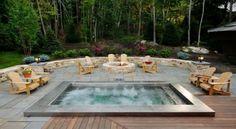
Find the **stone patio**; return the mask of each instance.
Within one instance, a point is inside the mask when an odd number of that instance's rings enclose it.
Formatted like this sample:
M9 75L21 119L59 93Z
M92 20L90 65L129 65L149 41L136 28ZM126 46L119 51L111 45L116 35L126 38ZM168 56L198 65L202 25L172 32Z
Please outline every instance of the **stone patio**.
M78 75L77 69L75 65L71 65L71 66L55 69L53 73L50 75L51 81L45 86L41 87L35 91L29 96L25 94L13 95L15 94L9 94L8 89L8 82L4 82L0 83L0 129L40 129L49 118L47 117L24 117L23 112L34 103L46 94L51 91L56 87L63 81L114 81L116 77L124 78L124 81L164 81L169 82L175 84L179 84L183 86L192 93L197 96L202 95L207 95L202 90L190 84L188 78L189 74L189 70L172 66L159 65L159 72L154 74L147 73L143 73L142 69L136 67L135 73L131 74L115 74L109 73L104 71L100 65L93 74L83 75ZM234 73L231 83L231 90L232 96L236 96L236 76Z

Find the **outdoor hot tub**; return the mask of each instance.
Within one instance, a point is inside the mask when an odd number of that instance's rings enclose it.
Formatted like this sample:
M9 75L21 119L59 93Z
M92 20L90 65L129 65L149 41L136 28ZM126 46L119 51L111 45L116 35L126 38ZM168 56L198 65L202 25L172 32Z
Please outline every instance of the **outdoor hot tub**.
M25 111L24 114L26 116L71 116L77 114L81 116L211 116L211 117L215 115L215 112L180 85L174 85L161 82L63 82L57 87L52 91L42 98L32 106Z

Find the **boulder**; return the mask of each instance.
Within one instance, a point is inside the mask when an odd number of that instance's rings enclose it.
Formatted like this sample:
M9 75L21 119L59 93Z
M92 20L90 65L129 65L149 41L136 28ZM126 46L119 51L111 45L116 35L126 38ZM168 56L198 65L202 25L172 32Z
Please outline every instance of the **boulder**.
M190 54L183 52L181 52L181 51L177 53L177 57L180 59L185 59L185 60L190 58L192 56Z

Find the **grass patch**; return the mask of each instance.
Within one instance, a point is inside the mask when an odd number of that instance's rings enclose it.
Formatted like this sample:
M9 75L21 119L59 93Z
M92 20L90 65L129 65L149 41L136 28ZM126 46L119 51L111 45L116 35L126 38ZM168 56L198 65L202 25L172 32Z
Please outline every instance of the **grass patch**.
M22 64L22 60L24 56L24 55L17 52L0 52L0 69L16 65L21 64Z

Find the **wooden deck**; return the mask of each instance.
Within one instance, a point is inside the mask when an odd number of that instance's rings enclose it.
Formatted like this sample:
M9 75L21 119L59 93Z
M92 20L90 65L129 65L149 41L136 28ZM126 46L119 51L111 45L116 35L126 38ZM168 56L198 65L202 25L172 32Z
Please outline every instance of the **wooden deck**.
M216 111L216 117L75 117L53 117L44 125L43 129L236 129L236 97L220 96L199 96L199 98L214 110Z

